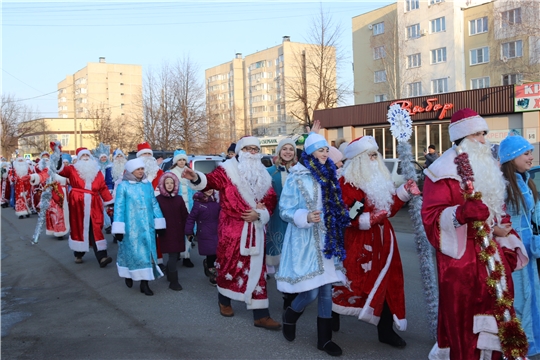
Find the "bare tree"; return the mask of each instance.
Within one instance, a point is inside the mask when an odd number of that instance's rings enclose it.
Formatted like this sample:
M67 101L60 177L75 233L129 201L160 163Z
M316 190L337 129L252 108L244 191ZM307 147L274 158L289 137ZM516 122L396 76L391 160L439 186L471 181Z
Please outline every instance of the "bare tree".
M308 45L302 50L294 54L293 72L292 76L287 76L285 81L287 109L290 116L299 121L299 127L312 126L313 118L313 112L316 110L336 107L349 92L347 86L338 82L338 71L345 59L339 47L339 42L342 32L340 25L333 22L331 16L325 14L321 8L319 15L313 19L306 41Z
M56 140L56 136L50 133L50 130L44 118L40 118L38 119L26 121L19 124L19 128L23 134L19 136L19 142L20 150L24 153L38 154L44 151L50 151L50 142Z
M111 109L101 106L91 108L87 114L87 118L91 119L94 131L90 136L96 146L100 143L110 145L113 150L117 148L124 149L134 149L138 141L138 138L131 129L133 128L132 120L124 116L119 116L113 119Z
M30 121L33 113L29 107L23 104L12 95L8 94L2 94L1 115L0 121L1 125L1 132L0 136L2 155L8 158L15 150L18 146L18 139L33 131Z

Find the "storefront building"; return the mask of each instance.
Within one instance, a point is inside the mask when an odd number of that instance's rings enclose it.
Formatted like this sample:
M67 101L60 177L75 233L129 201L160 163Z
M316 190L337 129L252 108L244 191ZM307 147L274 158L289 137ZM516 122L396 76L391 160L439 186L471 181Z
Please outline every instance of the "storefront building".
M393 104L398 104L410 111L413 122L413 134L410 140L416 160L421 163L425 161L424 152L430 144L434 145L440 154L452 146L448 133L448 127L453 113L463 108L471 108L485 119L490 129L486 139L497 144L506 137L509 131L513 130L525 137L534 147L534 165L539 165L540 103L540 83L531 83L518 86L510 85L425 96L315 111L314 119L320 120L324 135L329 142L344 137L348 142L360 136L369 135L374 137L384 158L397 158L397 143L391 135L387 118L388 107Z

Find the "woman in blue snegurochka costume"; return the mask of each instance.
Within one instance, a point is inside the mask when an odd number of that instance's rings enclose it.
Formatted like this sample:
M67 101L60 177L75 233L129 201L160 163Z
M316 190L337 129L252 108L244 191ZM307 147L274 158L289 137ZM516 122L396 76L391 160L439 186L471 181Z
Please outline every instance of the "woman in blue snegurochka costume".
M178 194L181 195L184 200L186 206L189 214L193 206L193 195L197 192L188 186L189 181L181 176L183 171L187 164L188 158L186 151L181 149L179 150L175 150L173 156L173 165L169 171L175 174L178 178L180 180L179 185ZM195 267L190 258L191 247L191 243L186 236L185 239L185 251L179 254L182 261L183 266L190 268Z
M522 269L512 273L514 285L514 307L526 334L529 344L528 356L533 356L540 353L540 284L537 259L540 258L540 235L534 235L532 223L540 224L540 200L536 187L527 171L532 167L534 146L521 136L507 136L499 145L499 154L502 172L508 182L506 190L506 201L507 213L511 216L512 228L516 231L523 242L529 257L529 263Z
M279 269L276 275L277 286L279 291L298 294L283 314L283 335L289 342L295 339L296 323L306 307L318 297L318 309L317 328L318 338L317 347L333 356L342 355L342 349L332 341L331 317L332 301L332 283L341 282L346 283L342 262L345 257L343 231L350 221L349 216L341 197L341 189L337 179L335 166L329 158L329 146L325 138L315 133L311 133L305 143L305 149L298 164L291 168L281 195L279 206L281 218L288 222L283 245Z

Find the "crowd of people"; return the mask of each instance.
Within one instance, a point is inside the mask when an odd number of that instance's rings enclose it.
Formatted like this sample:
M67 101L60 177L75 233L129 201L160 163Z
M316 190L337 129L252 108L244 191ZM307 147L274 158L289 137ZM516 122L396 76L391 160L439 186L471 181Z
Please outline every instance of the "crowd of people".
M128 161L120 148L113 152L103 143L93 151L79 147L73 160L65 154L54 164L46 151L35 166L19 156L12 163L2 162L2 207L12 206L20 220L40 211L40 195L44 190L53 193L46 210L46 234L61 239L69 233L69 248L74 251L75 264L82 264L84 255L92 248L102 269L112 262L103 232L112 233L119 249L115 266L130 289L135 281L140 281L140 292L151 297L150 282L166 275L170 290L182 291L177 264L194 267L189 255L197 240L199 254L204 256L203 269L211 284L216 286L217 310L224 317L234 317L233 301L242 302L253 314L253 326L271 330L281 330L286 341L295 341L297 324L306 308L317 299L317 348L334 357L343 354L342 348L333 341L333 332L340 331L340 316L353 316L376 327L379 341L399 349L408 344L396 331L407 330L404 275L397 238L390 220L412 197L423 195L421 215L428 240L435 250L439 292L437 341L428 357L432 359L493 359L532 356L540 353L540 277L536 259L540 258L540 238L534 224L540 224L540 201L538 192L527 171L533 166L533 146L520 135L509 136L502 141L495 157L485 136L489 130L486 121L470 108L454 112L448 131L453 146L438 157L432 145L426 153L425 182L422 194L413 179L396 188L373 136L363 136L349 142L338 140L331 146L319 132L317 123L300 151L291 137L279 141L272 167L263 166L260 139L246 135L228 148L227 159L208 175L188 167L186 151L175 150L170 171L162 172L149 143L139 144L136 158ZM268 277L273 276L284 301L280 323L269 314Z

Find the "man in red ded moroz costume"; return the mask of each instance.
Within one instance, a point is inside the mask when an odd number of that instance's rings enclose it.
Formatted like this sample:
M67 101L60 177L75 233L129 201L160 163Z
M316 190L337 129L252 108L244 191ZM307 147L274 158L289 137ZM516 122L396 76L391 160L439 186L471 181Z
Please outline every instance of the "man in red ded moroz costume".
M501 171L491 154L490 143L484 138L489 129L485 120L471 109L462 109L453 114L449 127L450 140L454 142L454 146L448 150L424 171L426 175L423 194L422 218L428 240L436 250L439 293L439 307L437 341L429 355L430 359L470 360L479 359L500 359L503 353L510 358L526 357L527 352L527 340L518 321L514 320L512 271L523 267L528 261L525 248L508 223L504 212L505 184ZM481 194L481 198L466 196L471 186ZM483 233L476 229L479 224L484 227Z
M16 159L13 163L9 176L11 183L14 188L15 204L15 211L17 216L21 219L30 217L32 200L31 201L32 189L30 182L30 175L35 172L25 159L19 153Z
M394 322L399 331L406 331L404 284L402 265L396 236L389 219L399 211L406 201L410 200L412 194L419 194L420 192L414 181L410 180L396 189L389 172L383 161L376 142L372 136L365 136L354 140L345 148L346 161L340 181L344 203L348 206L351 219L351 226L345 229L345 248L347 256L343 264L350 282L347 286L335 286L333 294L333 311L338 314L351 315L377 326L379 341L399 348L405 347L406 343L393 329ZM333 314L333 324L335 329L337 315Z
M216 261L218 297L221 315L228 317L235 315L231 306L231 299L245 302L248 309L254 309L254 326L274 330L280 329L281 325L270 317L268 305L265 258L265 235L264 228L276 206L277 197L272 187L271 178L265 167L261 162L260 143L256 137L246 136L238 141L235 151L237 155L220 164L217 169L206 175L186 167L182 176L192 181L194 189L203 191L214 189L219 191L221 207Z
M103 175L96 161L87 148L77 148L76 153L78 161L73 165L65 166L62 162L58 174L68 179L71 187L68 200L70 229L69 246L74 252L76 263L82 263L82 257L92 246L100 267L104 267L113 261L107 254L107 243L102 232L104 220L103 215L103 206L113 201Z
M153 152L149 143L144 142L137 145L137 152L136 156L142 158L145 164L145 173L148 181L151 182L156 196L159 195L159 190L157 190L160 178L164 171L158 167L157 160L153 156Z

